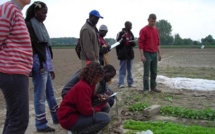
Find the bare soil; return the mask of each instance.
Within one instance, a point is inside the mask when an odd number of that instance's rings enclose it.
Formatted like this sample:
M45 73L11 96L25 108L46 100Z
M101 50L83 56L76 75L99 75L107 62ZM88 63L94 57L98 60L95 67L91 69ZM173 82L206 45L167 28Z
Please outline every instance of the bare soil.
M112 121L108 127L103 133L118 134L125 133L125 130L123 130L122 125L123 121L127 119L144 120L168 120L182 123L186 124L190 124L205 125L206 123L210 126L215 126L213 122L211 122L199 120L192 120L169 117L165 117L160 115L154 117L150 119L145 119L141 112L130 112L126 109L130 105L137 102L146 102L152 105L157 104L164 106L170 105L173 106L178 106L195 109L215 108L215 92L201 91L196 91L182 90L172 89L162 84L158 83L157 88L163 91L161 94L157 94L153 93L145 94L142 92L143 86L142 81L143 73L143 67L140 61L139 49L135 49L135 56L133 70L133 75L135 82L136 88L128 88L118 89L117 85L118 81L118 72L117 70L117 74L112 81L111 87L114 91L118 92L117 100L110 113ZM188 48L184 49L179 49L167 48L162 50L162 60L159 64L158 71L158 75L166 75L170 77L179 76L201 78L215 79L215 49L192 49ZM55 89L55 95L59 104L60 104L61 100L61 92L62 88L66 83L71 76L81 67L81 62L77 57L74 49L54 49L54 60L53 60L56 76L56 78L53 82ZM30 120L28 128L25 134L37 133L34 124L33 90L32 81L30 78L29 94L30 98ZM0 132L1 134L5 117L5 103L4 98L1 91L0 94ZM111 64L118 70L119 68L119 62L117 59L115 50L113 50L109 53ZM56 128L56 134L63 134L68 133L59 126L61 125L53 125L50 118L49 113L47 107L47 114L49 121L49 125ZM172 101L165 99L170 96L172 99Z

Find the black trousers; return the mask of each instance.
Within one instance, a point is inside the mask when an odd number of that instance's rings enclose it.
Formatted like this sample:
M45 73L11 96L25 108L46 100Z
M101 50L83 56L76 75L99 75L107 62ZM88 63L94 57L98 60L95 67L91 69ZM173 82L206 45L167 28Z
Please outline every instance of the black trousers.
M29 119L29 102L28 91L29 81L27 76L23 75L18 75L10 74L0 73L0 88L3 92L4 97L6 102L6 116L4 125L3 134L24 134L27 128Z

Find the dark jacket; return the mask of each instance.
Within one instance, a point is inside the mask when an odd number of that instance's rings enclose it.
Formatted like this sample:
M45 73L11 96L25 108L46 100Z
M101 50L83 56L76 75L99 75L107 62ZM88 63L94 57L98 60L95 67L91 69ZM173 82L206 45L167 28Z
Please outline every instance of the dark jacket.
M82 70L83 69L79 69L70 79L67 83L63 88L62 92L61 93L62 98L64 98L64 97L71 88L72 90L72 86L73 88L80 80L80 74ZM106 92L106 84L105 80L101 80L99 85L100 86L95 88L98 88L96 94L102 94Z
M81 79L80 78L79 76L82 70L83 69L79 69L70 79L65 86L64 85L61 95L63 99L64 97L71 88L77 83L79 83L77 82Z
M38 55L40 63L40 67L42 70L43 66L42 66L43 64L42 63L46 62L46 46L49 44L46 42L40 42L37 37L30 21L26 21L26 24L30 35L32 47L33 49L33 55L36 54ZM53 55L51 46L48 46L50 51L51 57L53 60Z
M80 70L79 70L74 74L63 88L62 92L61 93L62 98L64 98L67 93L80 81L80 77L79 76L82 70L81 68ZM96 92L94 93L99 94L104 94L106 92L111 90L106 83L104 79L102 80L101 80L99 84L97 84L96 88ZM106 101L98 101L97 97L96 99L95 97L92 101L92 105L95 106L99 105L105 102ZM110 97L108 100L108 102L111 108L113 106L114 102L114 97Z
M116 52L119 60L129 60L134 59L134 53L133 48L136 44L133 42L129 42L129 45L126 45L126 37L123 35L125 35L125 31L120 31L122 32L119 32L117 37L117 41L120 41L122 37L123 40L119 43L121 44L116 47ZM127 32L131 35L130 36L129 40L134 40L134 36L132 32L131 31Z

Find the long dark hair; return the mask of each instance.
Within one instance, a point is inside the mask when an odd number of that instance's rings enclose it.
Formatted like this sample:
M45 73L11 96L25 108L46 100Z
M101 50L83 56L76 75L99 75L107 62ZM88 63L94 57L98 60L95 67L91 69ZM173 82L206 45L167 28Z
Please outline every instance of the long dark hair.
M35 11L36 11L42 8L47 7L45 3L40 1L36 1L27 9L26 14L25 22L26 21L31 21L29 20L35 16Z

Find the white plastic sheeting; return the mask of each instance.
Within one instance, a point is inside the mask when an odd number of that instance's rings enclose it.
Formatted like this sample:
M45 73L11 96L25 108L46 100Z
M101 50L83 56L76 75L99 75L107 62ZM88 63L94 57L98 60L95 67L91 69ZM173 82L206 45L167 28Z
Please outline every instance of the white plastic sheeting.
M183 89L194 90L211 91L215 90L215 81L213 80L199 79L195 79L179 77L173 78L169 78L165 76L160 75L158 76L157 77L157 82L160 83L161 83L171 88L178 89Z

